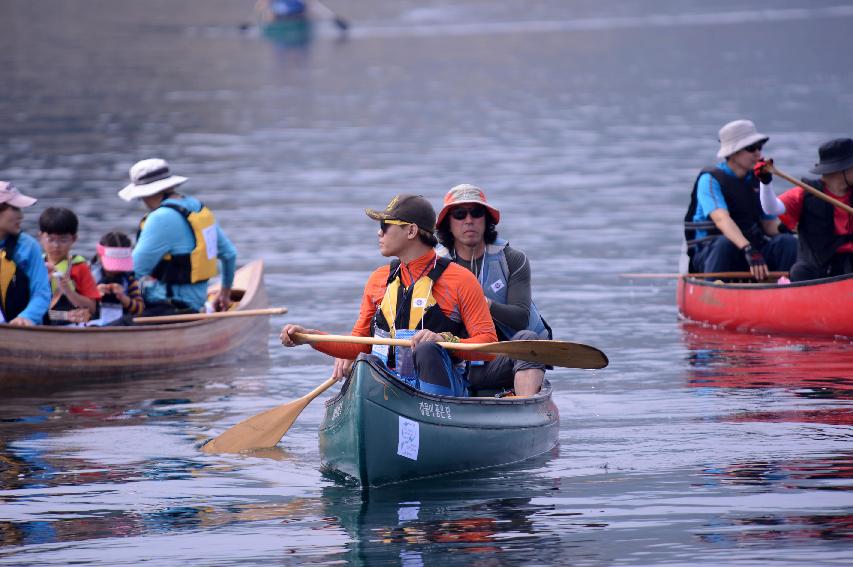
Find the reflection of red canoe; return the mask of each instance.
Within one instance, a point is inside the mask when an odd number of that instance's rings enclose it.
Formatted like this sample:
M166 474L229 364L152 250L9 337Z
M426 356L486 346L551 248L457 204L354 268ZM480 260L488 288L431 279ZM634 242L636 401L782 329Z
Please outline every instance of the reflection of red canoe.
M690 320L714 325L731 330L816 336L834 336L853 337L853 274L784 285L770 284L730 283L717 283L691 278L679 279L677 291L678 308L681 315Z
M764 336L731 332L684 322L682 326L684 344L689 353L688 386L703 388L761 388L784 389L797 392L798 396L819 399L853 400L853 351L847 341L835 341L830 339L783 336Z

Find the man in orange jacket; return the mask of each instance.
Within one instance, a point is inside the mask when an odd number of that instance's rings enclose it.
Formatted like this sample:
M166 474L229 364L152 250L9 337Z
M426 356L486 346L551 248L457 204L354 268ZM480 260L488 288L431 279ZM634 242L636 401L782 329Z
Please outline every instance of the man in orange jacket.
M391 263L374 270L365 287L358 318L352 330L352 336L372 336L411 339L413 347L373 346L372 352L404 381L425 392L441 395L467 396L464 360L492 359L490 355L454 351L453 355L435 343L440 341L474 343L497 342L497 336L485 297L478 281L471 272L435 253L435 210L423 196L402 194L394 197L383 211L366 209L367 216L381 222L378 234L380 251L383 256L396 258ZM338 358L333 375L340 378L347 372L350 361L361 353L371 352L370 345L334 343L314 344L315 349ZM280 337L283 345L290 347L303 343L295 333L320 333L295 324L283 327Z

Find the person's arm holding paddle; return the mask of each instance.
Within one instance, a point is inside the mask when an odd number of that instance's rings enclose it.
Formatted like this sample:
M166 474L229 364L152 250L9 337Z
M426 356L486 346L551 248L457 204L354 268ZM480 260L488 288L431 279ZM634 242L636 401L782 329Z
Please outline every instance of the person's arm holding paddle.
M382 298L384 284L388 276L388 266L383 266L373 272L365 286L360 307L358 318L351 331L351 336L361 336L366 337L371 335L371 322L376 310L375 303L375 297ZM312 348L336 358L332 374L335 379L339 380L347 375L354 359L361 353L369 353L371 349L370 345L366 345L335 343L313 343ZM305 328L296 324L288 324L283 327L280 336L282 344L286 347L293 347L306 343L294 334L326 334L321 331Z
M231 305L231 300L230 296L236 268L237 251L235 247L222 230L218 222L216 226L217 238L217 256L220 262L221 276L221 284L219 292L213 302L214 308L218 311L227 311Z
M760 281L766 279L768 275L768 268L765 260L760 251L753 248L749 241L731 217L728 210L720 208L713 211L709 215L712 220L721 233L733 243L737 248L743 252L748 262L750 271L755 279Z

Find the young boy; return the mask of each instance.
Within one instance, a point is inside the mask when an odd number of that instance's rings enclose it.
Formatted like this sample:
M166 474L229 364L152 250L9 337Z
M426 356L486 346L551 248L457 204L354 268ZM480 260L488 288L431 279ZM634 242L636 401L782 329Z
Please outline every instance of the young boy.
M45 210L39 218L40 238L44 253L45 265L49 274L53 295L46 323L56 325L85 322L95 315L101 297L86 260L81 256L71 254L71 249L77 239L78 219L70 209L52 207Z
M42 259L37 241L29 235L21 232L22 209L34 205L37 200L20 193L10 181L0 181L0 323L7 323L14 326L31 326L41 323L47 311L51 295L47 272Z

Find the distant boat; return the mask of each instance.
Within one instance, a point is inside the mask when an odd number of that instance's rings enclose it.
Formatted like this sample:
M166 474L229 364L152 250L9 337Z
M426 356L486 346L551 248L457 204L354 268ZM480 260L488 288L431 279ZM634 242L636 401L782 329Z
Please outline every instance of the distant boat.
M686 319L709 324L726 329L740 331L831 337L853 337L853 274L781 285L775 283L717 283L701 279L687 277L679 279L676 295L679 313Z
M265 315L209 319L178 323L107 327L41 326L26 327L0 326L0 389L16 385L49 384L66 384L89 379L113 380L154 373L201 367L214 361L266 349L269 322ZM263 280L263 262L259 260L250 263L237 271L232 289L232 299L239 302L234 310L247 310L267 307L267 297ZM214 286L211 293L219 288Z
M398 379L379 363L367 356L357 360L350 376L338 395L327 402L319 439L322 465L325 470L354 480L363 486L380 486L419 479L498 466L522 461L547 452L557 444L559 431L559 412L552 399L551 385L546 380L540 393L528 398L503 397L446 397L427 394L412 388Z

